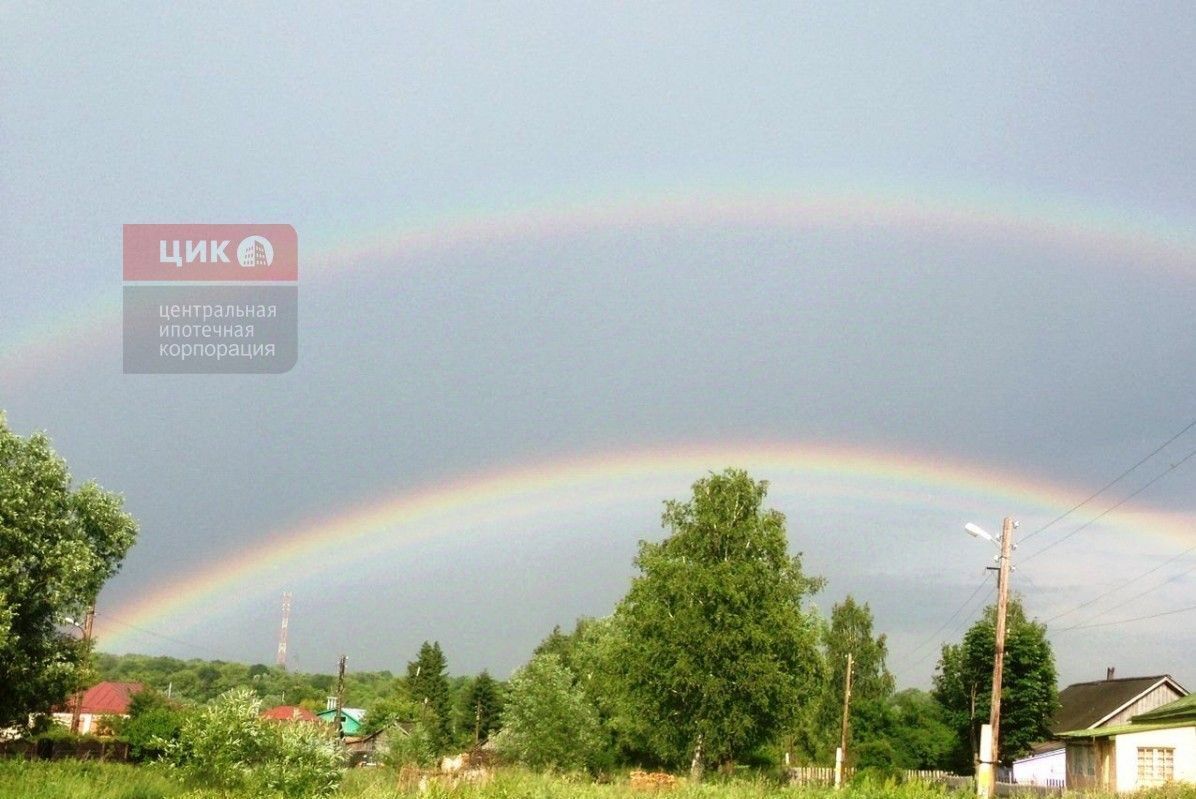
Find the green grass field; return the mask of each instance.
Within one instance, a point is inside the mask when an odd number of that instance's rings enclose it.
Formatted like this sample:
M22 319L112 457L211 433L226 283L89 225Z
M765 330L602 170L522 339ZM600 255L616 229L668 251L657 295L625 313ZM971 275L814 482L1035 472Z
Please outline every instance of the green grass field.
M157 767L73 761L33 762L12 759L0 761L0 799L226 799L269 799L199 789L178 784L167 772ZM482 786L432 787L422 795L434 799L457 797L461 799L641 799L655 795L632 790L623 778L601 785L582 777L552 776L511 769L500 771L490 783ZM890 785L870 783L852 786L839 794L827 789L787 789L767 780L740 778L728 781L713 779L699 785L684 785L666 794L677 799L764 799L769 796L802 799L936 799L967 796L961 793L951 794L938 787L920 784ZM356 769L349 772L338 795L347 799L411 799L417 792L400 790L397 773L390 768ZM1137 795L1138 799L1196 799L1196 786L1175 786Z

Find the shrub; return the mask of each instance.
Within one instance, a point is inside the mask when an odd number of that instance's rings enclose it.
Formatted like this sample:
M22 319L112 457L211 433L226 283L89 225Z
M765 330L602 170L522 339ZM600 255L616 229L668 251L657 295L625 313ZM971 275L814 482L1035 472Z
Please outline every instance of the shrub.
M573 769L596 766L601 758L603 737L597 712L574 682L572 673L555 654L540 654L513 676L510 683L507 701L502 714L502 729L493 739L503 753L533 768Z
M118 738L130 744L130 755L137 762L161 757L170 743L177 740L185 719L185 710L156 691L146 690L135 695L131 701L129 718L118 720L113 724Z
M243 791L255 796L278 795L289 797L325 797L335 793L340 783L344 761L342 749L330 732L319 725L271 722L260 717L260 701L248 689L233 689L185 718L177 739L167 744L164 757L186 780L199 785L229 791Z

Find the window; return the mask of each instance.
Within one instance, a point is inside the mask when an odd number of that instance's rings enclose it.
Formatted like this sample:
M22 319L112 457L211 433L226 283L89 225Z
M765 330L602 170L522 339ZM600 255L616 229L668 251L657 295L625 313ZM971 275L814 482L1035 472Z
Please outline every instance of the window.
M1174 780L1174 748L1168 747L1137 747L1137 780L1139 786L1159 785Z

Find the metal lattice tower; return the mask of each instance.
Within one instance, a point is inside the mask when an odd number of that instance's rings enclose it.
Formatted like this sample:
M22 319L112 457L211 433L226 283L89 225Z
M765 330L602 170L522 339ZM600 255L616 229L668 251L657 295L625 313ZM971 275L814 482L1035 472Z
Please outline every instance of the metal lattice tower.
M276 658L276 665L285 670L287 657L287 644L289 620L291 609L292 595L289 591L282 594L282 612L277 653Z

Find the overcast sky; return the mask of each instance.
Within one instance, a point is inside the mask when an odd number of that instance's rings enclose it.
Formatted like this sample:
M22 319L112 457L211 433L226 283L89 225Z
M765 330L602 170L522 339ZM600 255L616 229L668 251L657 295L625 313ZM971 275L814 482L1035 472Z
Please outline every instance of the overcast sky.
M355 6L352 10L272 4L235 12L142 4L69 11L16 2L0 10L0 400L18 433L46 429L75 474L121 492L142 526L139 542L99 602L110 616L271 536L467 475L656 446L767 441L852 447L956 462L1058 488L1077 503L1196 418L1196 153L1191 4L933 6L577 4ZM361 558L237 586L238 599L139 631L123 650L272 662L280 581L295 594L293 665L327 672L343 650L357 668L401 670L423 639L440 639L454 672L512 670L553 625L608 612L627 588L637 539L659 537L659 504L701 473L552 512L519 506L518 521L457 528ZM289 222L300 240L299 363L286 375L185 376L121 374L121 225L166 222ZM902 685L928 685L939 640L957 640L983 597L949 618L980 583L989 553L959 530L970 519L996 530L1004 513L1037 528L1067 507L1001 507L985 497L934 497L911 478L912 503L804 486L791 473L764 474L789 517L792 545L829 584L816 601L825 609L849 592L872 604ZM1064 681L1166 671L1194 686L1192 613L1063 633L1066 623L1125 619L1183 608L1195 597L1196 458L1172 469L1133 501L1171 517L1169 538L1115 512L1025 565L1014 577L1032 615L1045 620L1162 563L1167 565L1050 628ZM1061 539L1196 449L1194 430L1037 540ZM808 219L717 212L718 197L839 198L845 212ZM698 210L677 221L652 212L582 225L534 224L566 208L662 204L685 198ZM956 213L914 222L850 211L896 201ZM509 214L529 223L489 236L453 236L460 222ZM362 250L413 228L442 230L413 248ZM1024 225L986 224L974 212L1005 208ZM1081 234L1049 234L1070 218Z

